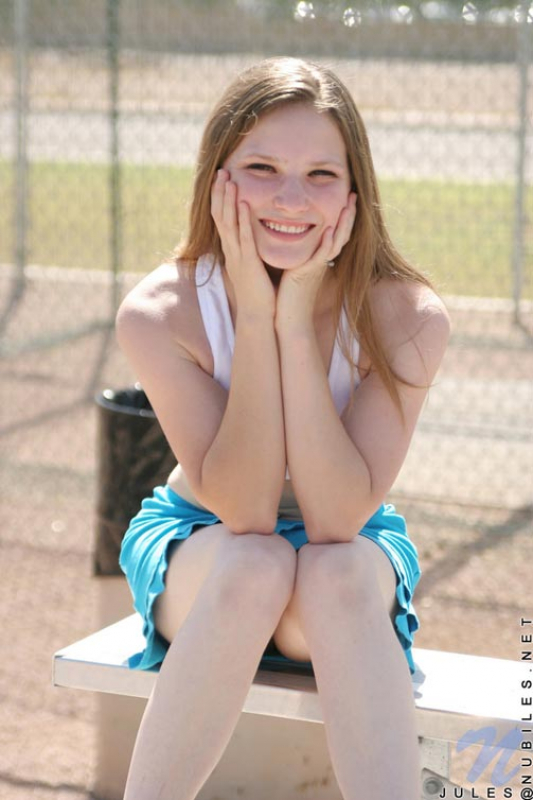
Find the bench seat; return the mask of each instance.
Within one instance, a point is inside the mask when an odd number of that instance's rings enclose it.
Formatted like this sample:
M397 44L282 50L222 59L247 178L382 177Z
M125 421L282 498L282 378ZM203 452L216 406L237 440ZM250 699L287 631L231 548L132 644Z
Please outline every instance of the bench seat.
M412 653L418 670L412 677L420 738L456 742L468 731L490 726L495 729L496 741L517 728L530 727L521 722L531 708L521 705L522 694L521 681L532 677L532 668L528 663L415 648ZM142 622L138 614L134 614L57 652L53 664L53 683L57 686L143 698L149 697L157 675L157 670L143 671L129 669L129 657L143 649ZM314 677L289 671L274 671L260 667L246 699L243 711L253 713L319 723L323 722ZM522 733L522 739L531 739L531 733Z

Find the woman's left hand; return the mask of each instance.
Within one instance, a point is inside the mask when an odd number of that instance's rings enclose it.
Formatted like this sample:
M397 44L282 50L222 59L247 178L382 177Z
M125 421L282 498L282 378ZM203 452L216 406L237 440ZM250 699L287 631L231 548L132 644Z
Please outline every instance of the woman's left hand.
M357 195L351 191L346 205L341 211L335 229L328 227L324 232L319 245L309 260L300 266L285 271L280 282L276 300L276 327L281 326L287 322L294 322L311 321L318 292L331 261L338 256L344 246L349 240L355 219Z

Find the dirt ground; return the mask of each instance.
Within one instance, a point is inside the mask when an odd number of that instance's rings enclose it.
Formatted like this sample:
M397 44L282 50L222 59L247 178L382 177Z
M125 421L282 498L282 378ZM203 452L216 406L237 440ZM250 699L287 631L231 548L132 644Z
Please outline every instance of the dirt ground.
M95 629L98 578L93 577L92 564L97 445L95 393L106 387L128 386L134 379L109 332L97 324L108 316L109 291L102 283L70 284L66 280L33 278L5 321L11 355L1 363L0 481L2 498L0 607L4 634L0 664L0 800L89 800L95 767L95 697L88 693L52 688L51 679L52 654ZM410 522L411 535L419 550L423 573L415 599L421 623L415 646L513 659L520 658L520 616L532 613L530 595L533 542L531 535L531 506L524 501L524 494L504 504L511 473L501 461L484 467L499 476L491 503L455 502L453 498L421 498L401 487L391 497ZM532 375L531 331L514 327L508 316L494 315L455 312L456 331L443 371L444 376L468 377L475 364L476 374L518 381ZM481 465L468 463L459 482L474 478ZM9 275L0 274L3 304L10 293ZM467 763L456 757L455 778L464 778ZM520 470L531 487L531 461L526 460ZM81 334L60 345L60 335L69 329ZM431 464L420 464L420 481ZM486 349L487 325L490 329L491 350Z

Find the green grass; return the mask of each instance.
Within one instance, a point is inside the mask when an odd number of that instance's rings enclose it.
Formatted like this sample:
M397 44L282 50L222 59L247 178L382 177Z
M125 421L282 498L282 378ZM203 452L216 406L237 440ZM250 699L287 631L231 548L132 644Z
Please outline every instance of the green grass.
M384 211L394 240L402 253L430 276L442 293L496 297L510 297L512 293L511 271L514 191L511 185L478 185L433 181L381 181ZM110 229L109 170L104 165L38 163L31 166L29 176L30 188L28 262L46 265L106 269L110 267ZM169 254L186 230L192 171L186 168L127 166L122 167L122 269L147 272ZM0 262L13 261L14 234L13 215L14 177L11 165L0 161ZM525 268L526 296L533 297L532 254L530 247ZM527 201L530 208L533 204L533 189L528 189ZM533 240L529 229L524 241Z
M404 255L433 279L441 292L449 294L506 297L512 297L512 240L514 232L514 186L501 184L466 184L437 181L382 181L381 187L384 209L393 240ZM533 297L533 251L530 244L525 254L524 275L524 296ZM525 230L524 243L532 242L531 213L529 227ZM533 208L533 189L529 188L526 198L529 209Z
M110 171L106 166L83 164L58 164L38 163L32 165L29 172L29 206L28 263L109 270L111 262L110 249L111 228L110 205ZM185 231L188 217L187 205L192 179L192 170L169 167L140 167L127 165L121 169L122 207L120 215L122 250L121 267L126 270L147 272L170 253ZM5 163L0 163L0 208L12 210L0 215L0 262L13 261L13 172Z

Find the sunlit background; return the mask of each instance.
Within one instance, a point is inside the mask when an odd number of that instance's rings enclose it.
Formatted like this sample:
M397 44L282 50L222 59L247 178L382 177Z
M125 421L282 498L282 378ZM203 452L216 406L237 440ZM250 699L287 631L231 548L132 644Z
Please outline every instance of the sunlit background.
M5 719L0 726L0 795L18 800L39 783L39 798L57 797L57 785L67 786L61 797L88 797L92 761L75 762L79 741L90 755L91 698L44 691L52 651L90 631L96 618L96 591L92 575L94 514L100 447L94 396L105 388L120 389L135 381L114 343L112 325L117 305L128 288L169 256L185 232L194 161L204 120L223 88L243 67L273 54L302 56L332 66L349 86L367 124L386 217L400 251L430 276L450 307L454 332L447 358L431 392L406 463L390 497L407 517L425 572L418 590L419 645L517 658L518 637L513 627L522 607L531 543L533 468L533 158L532 109L533 5L529 2L427 0L402 3L377 2L257 0L0 0L0 329L1 333L0 478L4 523L0 529L1 601L20 658L36 667L20 674L19 658L0 659L0 692ZM33 746L30 731L55 729L57 737ZM23 754L14 742L29 742Z

